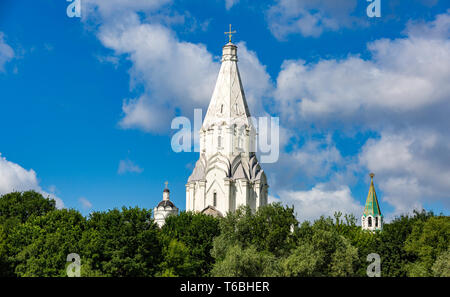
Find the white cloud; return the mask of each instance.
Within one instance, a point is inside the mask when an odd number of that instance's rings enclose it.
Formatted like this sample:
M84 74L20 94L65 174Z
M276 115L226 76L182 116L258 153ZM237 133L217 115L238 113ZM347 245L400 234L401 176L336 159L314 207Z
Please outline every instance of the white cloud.
M118 174L133 173L139 173L143 172L143 169L130 160L126 159L128 160L120 160L118 170Z
M228 10L232 8L233 6L239 2L239 0L225 0L226 8Z
M122 128L137 128L149 132L167 131L176 109L186 116L192 116L194 108L206 108L210 100L220 65L219 57L215 57L208 51L204 45L181 41L170 29L158 24L141 23L137 15L130 14L118 25L109 24L101 27L98 36L104 46L113 50L117 56L124 56L133 63L130 71L131 87L144 86L144 94L137 98L124 101L122 109L124 116L119 123ZM261 114L263 110L261 98L267 95L273 87L264 65L260 63L255 52L248 50L245 43L238 43L239 50L240 68L250 108L257 113Z
M109 1L101 0L81 0L82 6L82 16L85 20L89 18L90 19L96 19L101 22L113 20L117 17L118 14L121 15L127 14L131 12L144 12L149 13L155 11L163 6L172 2L172 0L107 0Z
M124 117L120 123L122 127L129 128L135 127L154 132L164 127L170 127L170 122L176 108L190 115L195 107L202 107L207 104L211 95L218 69L218 64L213 61L213 56L209 53L204 45L179 41L172 31L160 25L148 24L142 24L137 20L137 16L132 16L128 24L122 27L112 26L103 27L99 34L99 38L105 46L114 50L117 55L124 55L133 62L130 71L132 86L143 85L146 91L140 98L125 102L123 106Z
M424 38L428 39L435 38L440 39L444 39L449 38L450 31L450 8L446 13L436 16L436 19L432 22L427 23L423 22L411 21L407 24L407 28L405 32L411 36Z
M0 195L6 194L15 191L23 191L34 190L41 193L45 197L49 197L55 200L57 209L60 209L64 207L63 201L52 193L48 193L44 191L40 186L37 177L36 173L33 169L27 170L15 163L9 161L4 157L2 157L0 152Z
M4 67L7 62L14 58L15 54L13 49L5 42L4 37L4 33L2 32L0 32L0 72L4 72L5 71Z
M273 164L264 164L263 168L267 172L271 189L271 193L279 195L279 191L289 189L295 190L308 188L317 183L326 182L330 185L350 184L354 182L354 174L355 160L351 157L343 157L341 153L336 146L330 134L323 137L302 137L303 140L301 146L292 145L288 152L281 152L278 162ZM285 147L286 143L279 146ZM291 130L288 130L291 134Z
M450 91L450 43L448 30L450 22L450 14L439 16L435 22L420 27L416 25L409 28L408 37L394 40L382 39L369 44L368 48L372 54L372 59L365 60L357 56L351 56L342 60L322 60L316 63L308 64L301 60L293 61L285 61L277 79L277 89L274 95L281 107L281 112L292 121L299 119L296 115L300 113L303 119L320 118L333 119L362 119L366 121L391 113L405 113L423 109L437 103L447 102ZM423 36L417 32L428 32Z
M319 178L328 175L332 171L332 167L342 164L344 160L332 141L330 134L324 141L311 140L305 143L301 148L290 153L290 162L296 162L301 171L309 177Z
M125 129L137 128L147 132L164 131L167 126L167 121L173 117L173 111L167 109L161 106L154 105L149 97L145 95L138 98L126 100L123 101L122 110L124 115L118 124Z
M333 216L335 212L341 211L344 214L354 214L358 218L361 214L364 208L361 204L356 201L352 196L350 188L348 186L330 187L330 185L319 183L311 189L306 191L281 191L279 195L284 204L293 205L299 220L302 221L307 220L312 221L323 215L326 216Z
M238 48L238 58L239 60L238 65L247 100L252 116L261 116L265 114L264 103L263 99L273 92L274 87L270 75L267 73L266 66L261 63L255 51L249 50L245 42L240 42L237 44Z
M310 0L306 1L300 0L278 0L275 5L271 6L267 13L267 17L270 29L273 35L278 39L282 39L291 34L299 34L306 36L318 37L325 31L336 31L343 27L349 27L356 22L362 23L350 15L355 9L357 5L357 0L336 0L332 1L326 0Z
M84 197L80 197L79 200L79 202L84 210L88 210L92 208L93 205L92 204L89 200Z
M447 154L450 150L450 141L436 132L430 131L412 130L408 132L396 133L384 132L379 140L369 140L364 146L359 158L361 165L376 173L377 177L377 183L385 196L381 199L394 206L394 214L410 213L415 209L420 209L427 203L441 201L446 208L450 206L449 196L450 188L450 158Z
M324 131L365 131L370 130L380 136L368 140L361 150L358 158L345 158L343 168L336 170L333 164L321 167L332 172L342 172L341 184L348 184L352 176L372 171L376 173L376 183L381 191L380 199L393 206L393 212L386 215L390 217L432 204L449 207L450 177L450 141L449 119L450 104L450 13L445 13L426 23L409 23L405 31L406 37L392 40L380 39L367 45L372 55L370 59L363 59L358 56L351 56L341 60L321 60L316 63L306 63L300 60L285 61L278 77L275 98L279 106L283 123L290 127L297 127L301 124L313 123ZM336 154L322 150L311 144L298 152L294 149L286 158L306 160L302 166L295 162L285 162L284 172L304 172L320 177L320 167L313 157L328 156L331 161Z
M139 1L112 1L86 0L84 9L86 12L83 16L84 23L96 33L98 38L105 47L114 51L114 55L108 55L106 59L116 65L119 61L113 57L129 59L132 65L129 71L131 88L144 89L136 98L123 100L122 108L123 116L118 125L125 129L139 129L152 133L169 132L170 123L176 112L191 117L195 108L206 108L210 100L220 65L220 57L213 56L207 49L205 45L181 41L169 27L173 22L188 24L193 19L193 26L198 26L198 21L190 16L189 12L179 14L170 7L171 0ZM264 65L260 63L255 52L248 50L245 43L239 43L240 68L250 107L255 115L264 114L261 98L268 95L273 87ZM230 8L238 2L237 0L227 0L226 5ZM101 63L107 60L103 57L99 57ZM203 24L208 24L210 20L206 20Z

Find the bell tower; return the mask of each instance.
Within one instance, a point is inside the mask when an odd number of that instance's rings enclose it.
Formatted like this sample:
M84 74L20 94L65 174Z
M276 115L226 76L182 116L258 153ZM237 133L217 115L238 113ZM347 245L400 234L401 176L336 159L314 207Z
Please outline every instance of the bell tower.
M375 190L373 179L375 175L372 173L370 173L371 182L368 195L366 201L364 212L361 218L362 230L378 231L382 230L383 222L383 217L381 213L377 197Z

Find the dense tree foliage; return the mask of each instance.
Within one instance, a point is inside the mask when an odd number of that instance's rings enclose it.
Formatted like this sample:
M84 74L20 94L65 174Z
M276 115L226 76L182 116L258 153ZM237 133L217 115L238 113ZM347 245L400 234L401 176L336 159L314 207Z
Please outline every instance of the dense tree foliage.
M445 255L449 247L450 233L450 217L438 216L440 217L432 217L425 221L417 221L412 230L411 234L409 235L405 244L405 251L417 257L417 261L407 264L408 272L408 276L429 276L433 274L432 269L433 266L439 256L444 256L439 260L448 259Z
M244 276L253 277L264 276L262 277L276 276L280 276L279 261L272 253L265 251L260 251L253 245L244 248L238 245L233 245L231 246L227 246L227 250L223 259L214 266L211 275L214 276L235 277Z
M427 220L435 215L425 212L426 211L420 212L416 211L412 217L403 215L384 225L383 229L375 239L376 252L381 255L383 276L398 277L402 277L407 276L408 263L413 263L417 260L417 256L410 252L405 250L405 244L415 225Z
M4 225L22 223L26 222L32 215L41 216L55 209L55 201L52 199L45 199L41 194L34 191L29 191L25 192L14 192L2 196L0 200L0 224Z
M293 208L283 207L279 204L274 204L259 208L254 214L249 207L242 207L238 209L233 213L228 213L227 216L220 221L220 228L221 234L214 239L213 255L217 260L221 260L225 258L229 247L236 245L243 249L252 246L259 252L268 252L278 256L286 255L294 245L294 239L291 230L299 224L295 218Z
M158 240L159 229L152 219L150 210L135 208L124 208L120 211L117 208L106 212L95 212L91 214L87 223L87 230L83 234L80 244L80 255L82 259L89 259L89 270L93 275L116 276L138 276L145 275L152 276L156 274L158 265L161 261L161 245Z
M18 230L13 230L18 226L27 222L28 219L33 218L38 218L45 215L50 212L56 210L55 201L48 198L44 198L41 194L34 191L28 191L24 192L14 192L1 196L0 201L0 276L11 276L15 275L14 270L18 261L15 259L19 256L14 253L14 244L18 243L11 240Z
M284 270L283 274L287 276L349 276L354 275L354 268L356 265L358 257L358 249L352 245L349 239L339 233L340 225L334 223L333 219L321 217L312 224L305 222L295 231L296 239L296 244L291 255L283 261Z
M188 212L182 212L177 216L169 216L166 220L165 224L162 229L160 238L165 248L164 253L164 261L162 264L164 275L183 276L200 276L207 275L211 269L214 260L210 252L212 248L213 239L219 235L219 219L204 214ZM175 260L174 257L180 257L184 250L188 251L184 258L186 263L176 268L170 265L169 262ZM174 248L179 250L180 255L176 255Z
M264 206L253 212L245 206L221 219L197 213L182 212L177 216L169 216L164 226L159 229L153 220L151 210L137 208L125 208L92 213L86 218L74 209L55 209L55 202L33 191L11 193L0 197L0 276L67 276L67 254L76 253L81 256L81 276L288 276L365 276L368 264L367 255L374 252L381 256L381 276L450 276L450 217L423 211L398 217L386 224L381 232L362 231L355 217L338 213L332 218L321 217L313 222L298 222L293 208L275 204Z
M65 209L52 211L43 216L39 216L33 217L23 224L18 225L8 236L8 253L13 259L12 261L15 267L15 273L19 276L64 276L66 264L67 255L76 252L79 248L79 242L85 229L86 220L80 213L74 210L68 210Z

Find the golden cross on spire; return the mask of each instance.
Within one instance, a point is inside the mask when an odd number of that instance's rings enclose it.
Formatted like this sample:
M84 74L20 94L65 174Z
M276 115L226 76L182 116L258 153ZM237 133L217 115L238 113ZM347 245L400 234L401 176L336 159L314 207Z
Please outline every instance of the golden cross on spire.
M165 181L165 187L167 190L168 186L168 181Z
M225 34L229 35L229 41L231 44L232 39L232 35L237 33L235 32L237 31L232 31L232 26L230 23L229 28L229 32L225 32Z

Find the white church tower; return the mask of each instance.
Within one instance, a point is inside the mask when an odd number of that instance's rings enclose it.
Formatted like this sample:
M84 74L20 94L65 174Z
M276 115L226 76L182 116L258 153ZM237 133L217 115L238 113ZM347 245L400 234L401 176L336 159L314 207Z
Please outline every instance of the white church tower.
M165 223L166 218L170 215L178 215L178 209L170 200L170 192L167 186L169 182L165 182L166 187L163 191L163 200L154 208L153 212L155 221L158 225L161 228Z
M234 211L241 205L248 205L253 210L266 204L268 199L268 187L266 176L255 155L256 139L256 132L251 120L238 68L237 47L231 41L231 24L230 27L230 42L223 47L222 63L213 94L200 131L200 157L186 185L186 210L201 212L218 216L224 216L229 211Z

